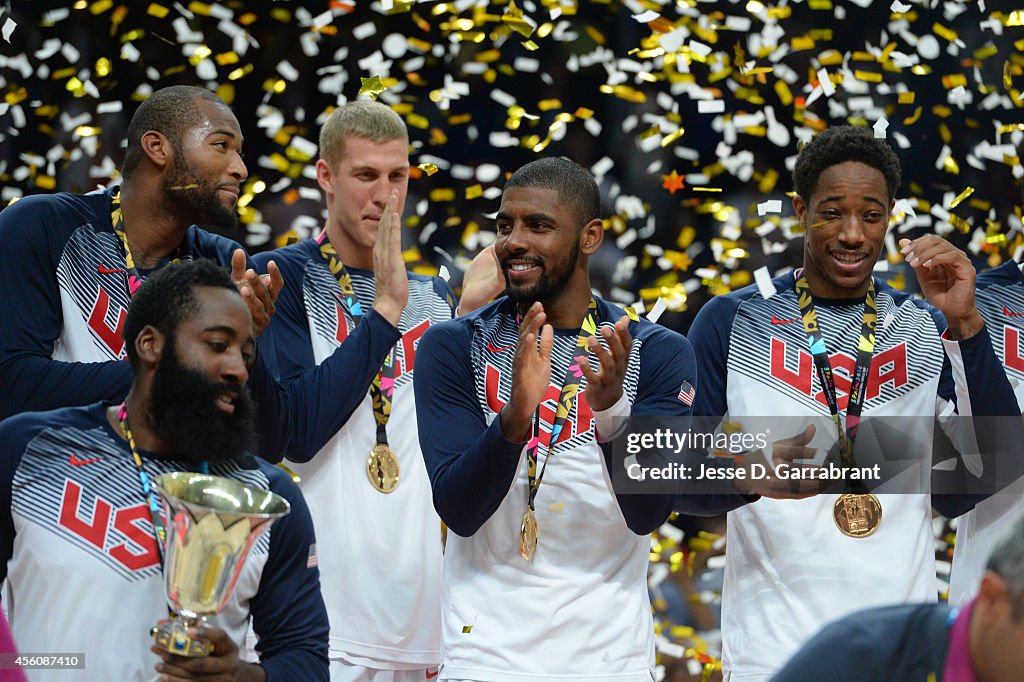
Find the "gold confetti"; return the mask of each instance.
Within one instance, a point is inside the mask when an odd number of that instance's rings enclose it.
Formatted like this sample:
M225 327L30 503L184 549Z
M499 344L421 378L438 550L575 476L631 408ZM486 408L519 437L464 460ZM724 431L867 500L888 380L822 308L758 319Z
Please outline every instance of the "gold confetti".
M209 4L195 1L189 3L188 8L189 11L203 16L210 16L211 11L211 7Z
M375 75L369 78L360 78L361 87L358 92L361 95L366 95L374 100L387 89L382 83L380 77Z
M680 127L679 129L665 136L659 145L663 148L667 147L684 135L684 129Z
M986 237L986 243L993 246L1001 248L1006 247L1008 242L1006 234L995 234Z
M793 51L797 51L810 50L814 48L816 43L812 37L804 35L806 36L795 37L791 40L790 44Z
M189 58L189 62L194 66L198 65L202 61L212 54L212 50L206 45L200 45Z
M987 58L998 54L999 50L993 43L989 42L984 46L976 50L972 53L974 58L979 61L982 61Z
M960 73L958 74L949 74L942 77L942 84L945 89L951 89L960 86L967 86L967 79L965 74Z
M966 220L959 216L950 214L948 222L962 233L966 234L970 232L971 226Z
M621 85L609 85L605 84L600 86L600 92L607 94L612 94L622 99L635 103L643 103L647 101L646 94L629 86Z
M858 69L854 71L854 77L861 81L875 83L882 83L883 78L881 73L871 72Z
M437 165L433 163L422 163L416 166L428 176L431 176L438 172L439 169Z
M942 25L936 22L932 27L932 31L936 34L950 42L956 42L958 38L957 32Z
M969 186L953 199L949 206L950 209L954 209L965 199L975 192L974 187Z
M156 3L151 3L147 9L147 14L161 19L166 17L169 12L169 9L163 6Z
M818 59L819 63L823 66L833 66L842 64L845 56L840 52L834 49L830 49L819 54Z
M513 0L502 16L502 23L506 25L527 39L532 35L535 29L530 23L523 18L522 10L516 7Z
M421 129L425 129L429 128L429 120L420 114L407 114L406 121L410 126Z
M793 101L793 96L787 84L782 80L777 80L774 85L775 91L780 101L783 106L789 106Z

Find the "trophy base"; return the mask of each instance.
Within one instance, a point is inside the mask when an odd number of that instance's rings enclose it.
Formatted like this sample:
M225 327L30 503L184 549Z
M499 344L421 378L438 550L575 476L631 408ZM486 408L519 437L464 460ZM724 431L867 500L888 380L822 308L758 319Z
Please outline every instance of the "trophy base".
M205 657L212 653L213 646L209 640L189 637L187 631L198 624L198 620L181 619L177 618L160 621L152 630L152 634L157 645L170 653L186 657Z

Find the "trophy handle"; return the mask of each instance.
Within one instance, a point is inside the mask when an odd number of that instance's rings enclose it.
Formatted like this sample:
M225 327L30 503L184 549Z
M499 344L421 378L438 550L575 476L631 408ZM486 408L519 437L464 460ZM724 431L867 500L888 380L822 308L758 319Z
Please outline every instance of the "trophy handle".
M157 645L171 653L186 657L204 657L210 655L213 649L212 643L208 640L203 638L192 638L187 634L190 629L200 626L205 620L200 617L187 617L179 614L173 618L160 621L152 630L152 634Z

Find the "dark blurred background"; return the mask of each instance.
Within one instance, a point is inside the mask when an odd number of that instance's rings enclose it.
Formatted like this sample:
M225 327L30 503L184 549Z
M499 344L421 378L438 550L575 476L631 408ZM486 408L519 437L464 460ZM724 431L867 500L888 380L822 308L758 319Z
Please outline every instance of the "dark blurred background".
M0 173L4 204L24 194L57 190L86 191L115 180L122 157L122 136L136 104L155 88L178 83L207 85L231 104L246 135L247 183L239 238L255 251L309 235L321 225L321 205L311 165L321 117L335 104L359 97L363 79L378 77L386 88L379 96L407 118L414 143L413 161L429 170L413 180L406 212L407 259L424 272L446 266L456 287L468 258L493 238L491 219L505 174L539 155L561 154L595 170L604 191L609 234L595 268L601 293L627 305L641 300L648 310L660 294L670 305L663 323L684 331L705 297L747 284L754 269L766 265L772 273L800 263L800 235L793 230L788 164L802 139L830 123L876 124L884 116L887 137L904 163L900 195L918 216L893 228L946 233L986 267L1012 255L1022 241L1015 203L1020 165L1011 145L1021 137L1022 11L979 10L980 2L907 3L825 0L774 6L758 2L471 2L368 3L331 0L192 3L110 1L49 2L7 0L0 21L11 33L0 45ZM815 93L821 68L827 71L834 93ZM892 263L893 281L913 288L900 264ZM782 211L758 215L758 204L779 199ZM683 185L671 193L662 180L675 170ZM721 109L704 113L699 100ZM954 209L954 199L973 189Z

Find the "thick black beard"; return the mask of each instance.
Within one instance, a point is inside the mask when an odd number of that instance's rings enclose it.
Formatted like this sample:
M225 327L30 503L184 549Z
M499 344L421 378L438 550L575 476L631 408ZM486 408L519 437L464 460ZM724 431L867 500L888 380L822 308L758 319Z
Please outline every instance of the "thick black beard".
M147 410L147 419L150 427L159 437L172 445L175 455L189 462L214 461L238 459L254 448L253 404L247 386L229 382L214 382L207 379L203 373L185 366L179 361L173 339L169 340L153 378ZM225 392L238 392L234 413L225 413L216 407L216 399Z
M236 230L238 225L238 217L234 209L225 207L217 196L217 189L214 184L194 176L186 164L180 158L180 154L176 154L173 159L171 169L163 183L163 193L173 209L188 217L191 223L216 227L230 233Z
M546 267L536 283L531 288L515 287L511 284L507 269L503 272L506 282L506 294L513 303L520 304L524 303L531 304L536 301L548 301L564 289L570 280L578 262L580 251L578 247L572 249L561 273L556 272L557 281L550 279Z

